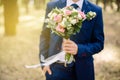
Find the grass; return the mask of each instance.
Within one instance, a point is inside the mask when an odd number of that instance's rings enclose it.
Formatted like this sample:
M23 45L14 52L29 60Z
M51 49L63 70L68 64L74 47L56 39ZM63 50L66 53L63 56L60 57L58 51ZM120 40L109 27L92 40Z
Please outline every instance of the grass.
M120 59L119 61L120 55L120 37L117 36L120 34L120 17L117 16L120 16L120 14L119 13L111 12L113 13L104 12L104 23L105 39L105 46L104 50L100 53L95 55L94 58L95 56L95 64L96 76L96 80L120 80Z
M39 62L39 56L38 58L39 52L39 38L43 22L43 18L44 10L36 11L34 11L30 10L30 14L26 15L22 12L19 18L19 22L20 21L17 26L17 35L12 37L5 36L3 35L4 31L3 24L0 28L0 80L45 80L44 74L41 70L41 68L33 69L27 69L23 66L25 65L38 64ZM105 48L101 53L94 55L95 59L95 64L96 80L120 80L120 53L120 36L119 38L120 30L120 14L118 13L110 13L104 12L105 33ZM1 17L0 23L4 24L3 23L3 17L1 14L0 18ZM22 9L21 11L23 11Z

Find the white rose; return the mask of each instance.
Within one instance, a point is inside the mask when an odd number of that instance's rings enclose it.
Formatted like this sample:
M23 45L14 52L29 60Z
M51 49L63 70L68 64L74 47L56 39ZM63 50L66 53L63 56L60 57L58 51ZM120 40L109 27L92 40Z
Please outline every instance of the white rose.
M72 20L71 21L71 22L73 25L77 23L77 21L78 20L74 19Z
M60 24L61 26L65 28L65 25L63 20Z
M93 14L90 10L89 15L92 16L93 16Z
M67 19L65 18L63 18L63 22L67 21Z
M73 8L73 12L79 12L77 10Z
M43 22L48 23L49 21L49 19L45 19L45 21Z
M91 11L89 13L90 16L96 16L96 13Z
M52 13L51 11L48 15L48 17L51 17Z
M55 15L56 17L57 13L53 13L50 17L50 19L53 19L54 17Z
M97 15L95 14L97 13L93 12L94 17Z
M81 20L82 18L82 17L79 13L78 15L78 19Z

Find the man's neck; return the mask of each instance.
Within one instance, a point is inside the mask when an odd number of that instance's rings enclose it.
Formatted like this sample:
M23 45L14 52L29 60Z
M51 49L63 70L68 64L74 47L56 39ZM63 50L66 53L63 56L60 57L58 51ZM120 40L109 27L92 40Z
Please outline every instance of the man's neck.
M80 0L71 0L74 2L78 2Z

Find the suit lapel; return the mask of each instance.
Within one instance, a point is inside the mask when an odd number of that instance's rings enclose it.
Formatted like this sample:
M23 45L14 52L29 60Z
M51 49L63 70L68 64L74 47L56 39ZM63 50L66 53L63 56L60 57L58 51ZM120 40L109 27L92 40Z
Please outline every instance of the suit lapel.
M91 11L91 8L89 4L88 0L84 0L82 8L82 10L86 15L87 13L87 12ZM82 25L82 27L87 27L88 24L90 27L89 22L88 20L85 20Z
M58 5L59 8L64 8L66 5L66 0L59 0Z
M90 7L88 1L89 0L84 0L82 8L82 10L85 14L86 13L90 11Z

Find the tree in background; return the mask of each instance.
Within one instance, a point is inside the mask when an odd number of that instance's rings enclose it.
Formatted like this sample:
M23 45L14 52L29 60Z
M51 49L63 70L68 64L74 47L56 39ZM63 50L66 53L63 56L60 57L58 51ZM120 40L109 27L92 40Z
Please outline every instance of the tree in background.
M5 28L5 35L15 35L16 33L16 25L18 22L18 9L17 0L3 0L4 10L4 18L5 22L4 20L5 24L4 22Z
M0 6L4 3L2 2L4 1L0 0Z
M34 0L34 5L35 9L41 9L39 8L43 6L44 4L45 6L45 0Z
M30 13L29 12L28 3L29 5L29 0L22 0L22 4L23 4L26 10L26 14Z
M120 0L96 0L96 2L97 6L100 2L103 3L103 7L105 11L107 9L105 8L109 5L113 11L114 8L113 3L115 3L117 7L117 11L120 11Z
M40 6L41 0L34 0L34 5L35 9L40 9Z
M96 2L97 6L99 2L103 3L104 7L103 5L104 10L106 10L107 5L111 5L110 6L113 10L113 7L112 2L115 0L96 0Z
M117 11L120 11L120 0L116 0L117 7Z

